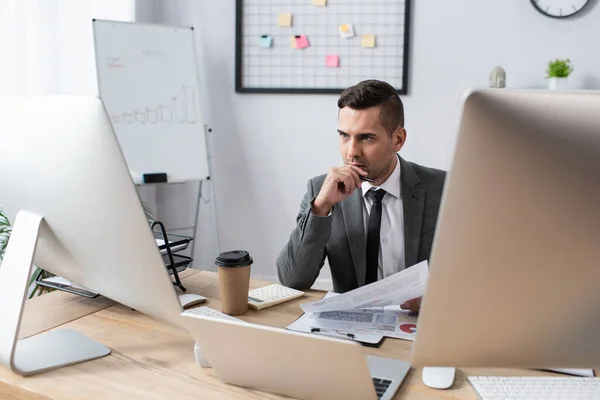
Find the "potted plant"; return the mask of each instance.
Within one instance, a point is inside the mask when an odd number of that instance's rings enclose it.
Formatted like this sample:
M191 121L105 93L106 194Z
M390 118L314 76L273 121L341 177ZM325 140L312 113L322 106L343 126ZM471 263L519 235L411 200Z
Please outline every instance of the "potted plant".
M0 261L2 260L4 253L6 249L9 237L12 229L10 223L1 206L0 207Z
M1 206L0 207L0 264L2 260L7 247L11 232L13 231L9 220ZM34 271L29 278L28 291L28 298L32 298L36 295L41 295L44 291L48 292L52 289L42 287L35 284L37 278L42 274L42 278L53 276L52 274L34 265Z
M569 75L573 72L573 65L571 64L571 60L567 58L568 59L557 59L549 62L547 70L547 77L549 80L549 89L554 90L563 90L567 88L567 79Z

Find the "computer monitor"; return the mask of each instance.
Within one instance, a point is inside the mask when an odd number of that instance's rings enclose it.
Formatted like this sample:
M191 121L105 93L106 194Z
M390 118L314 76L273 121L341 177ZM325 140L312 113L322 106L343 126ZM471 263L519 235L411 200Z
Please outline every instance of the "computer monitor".
M430 274L420 313L412 355L412 364L418 366L560 368L590 368L600 366L600 96L597 92L561 92L503 89L474 91L465 96L454 157L447 179L430 262Z
M16 342L31 264L65 278L157 319L178 325L182 308L144 213L140 200L101 100L94 96L49 96L41 97L0 98L0 203L13 223L13 230L0 270L0 361L22 376L108 354L107 348L74 331L59 331L42 334Z

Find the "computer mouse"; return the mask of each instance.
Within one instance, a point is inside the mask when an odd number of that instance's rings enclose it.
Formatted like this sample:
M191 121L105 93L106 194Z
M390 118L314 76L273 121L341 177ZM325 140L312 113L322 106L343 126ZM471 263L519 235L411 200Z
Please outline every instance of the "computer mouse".
M204 302L208 299L207 298L203 296L195 294L182 294L184 295L179 295L179 300L181 304L181 305L184 309Z
M422 380L425 385L432 388L437 389L446 389L451 387L454 381L455 374L456 368L452 367L424 367L422 374Z

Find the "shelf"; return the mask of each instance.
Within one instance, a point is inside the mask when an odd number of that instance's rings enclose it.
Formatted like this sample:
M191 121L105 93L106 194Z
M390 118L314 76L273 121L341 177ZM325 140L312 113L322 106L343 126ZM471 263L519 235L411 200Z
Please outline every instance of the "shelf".
M187 269L193 260L191 257L184 256L173 253L174 265L175 270L179 273ZM171 276L173 273L173 269L169 267L170 262L169 258L167 254L163 254L162 258L169 273Z
M185 250L193 239L192 237L177 234L167 233L167 237L173 253ZM167 253L166 245L161 232L159 231L152 231L160 251L163 255Z

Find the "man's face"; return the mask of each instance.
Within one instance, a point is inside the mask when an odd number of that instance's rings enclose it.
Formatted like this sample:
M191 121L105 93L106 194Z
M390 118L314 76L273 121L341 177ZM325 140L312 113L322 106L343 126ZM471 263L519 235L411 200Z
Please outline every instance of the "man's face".
M369 177L380 183L394 170L396 153L402 148L407 134L404 128L397 128L391 135L379 122L380 107L374 107L362 110L355 110L346 106L339 111L338 130L341 154L345 165L355 165L366 171Z

